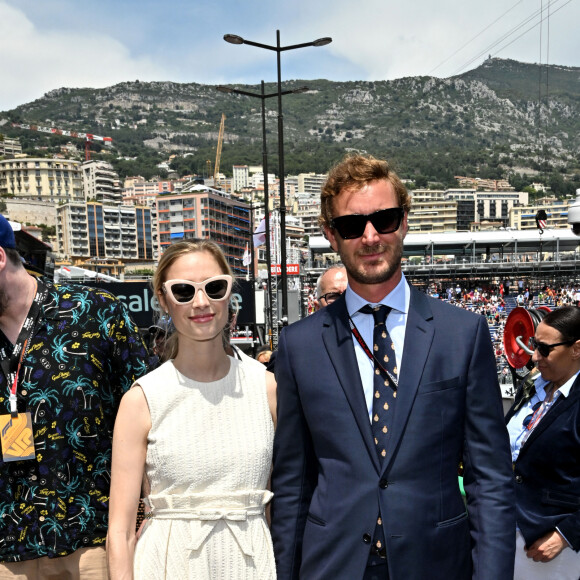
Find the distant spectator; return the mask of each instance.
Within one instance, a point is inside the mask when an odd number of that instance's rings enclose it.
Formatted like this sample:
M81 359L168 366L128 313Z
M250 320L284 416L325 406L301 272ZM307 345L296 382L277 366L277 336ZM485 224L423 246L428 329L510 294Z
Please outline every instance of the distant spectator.
M347 282L346 269L341 265L333 265L322 273L317 282L315 306L316 310L327 306L339 297L346 290Z
M256 360L261 363L265 365L269 362L272 354L272 351L269 346L265 345L259 349L256 356Z

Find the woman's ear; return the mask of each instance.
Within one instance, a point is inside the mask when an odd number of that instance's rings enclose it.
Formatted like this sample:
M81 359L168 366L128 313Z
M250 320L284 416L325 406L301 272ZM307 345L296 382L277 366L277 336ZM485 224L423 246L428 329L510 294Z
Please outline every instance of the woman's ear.
M159 292L157 296L160 305L162 310L165 314L168 314L168 305L165 296L163 292Z

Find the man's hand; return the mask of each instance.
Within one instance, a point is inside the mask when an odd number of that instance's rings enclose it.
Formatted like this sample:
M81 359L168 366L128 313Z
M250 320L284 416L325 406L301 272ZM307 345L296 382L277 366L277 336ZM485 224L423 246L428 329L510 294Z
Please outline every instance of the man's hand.
M568 547L568 544L561 534L556 529L535 541L530 547L526 549L527 558L531 558L536 562L547 562L553 560L564 548Z

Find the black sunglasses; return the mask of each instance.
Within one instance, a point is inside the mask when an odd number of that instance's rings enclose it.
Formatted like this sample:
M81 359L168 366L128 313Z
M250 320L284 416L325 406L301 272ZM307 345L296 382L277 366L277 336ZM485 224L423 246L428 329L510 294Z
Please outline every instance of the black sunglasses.
M366 215L362 214L355 214L340 216L332 219L330 223L331 227L335 229L343 239L355 239L362 236L366 227L366 224L370 221L378 234L385 234L394 232L398 230L404 216L404 208L396 207L377 211L371 214Z
M534 350L538 350L539 354L544 357L548 357L553 349L558 346L563 345L572 345L577 341L574 339L557 343L549 344L541 342L536 341L535 337L531 337L529 343L530 347Z
M229 293L231 289L233 280L231 276L227 275L222 275L209 278L202 282L196 282L177 279L164 282L162 288L166 295L174 302L181 305L188 304L194 300L197 290L202 290L209 300L220 301L229 297Z

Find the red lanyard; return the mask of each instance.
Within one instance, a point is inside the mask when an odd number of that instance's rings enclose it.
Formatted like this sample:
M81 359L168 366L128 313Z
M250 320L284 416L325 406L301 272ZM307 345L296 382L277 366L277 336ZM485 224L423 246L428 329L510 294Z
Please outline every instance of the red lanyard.
M40 282L35 280L36 285L35 292L35 296L14 347L10 360L4 359L1 363L8 384L11 384L9 400L10 402L10 412L13 417L17 417L18 413L17 408L17 398L16 394L21 366L26 355L29 344L34 332L41 310L41 304L45 301L48 291L45 285ZM18 363L14 362L17 356Z
M369 348L362 337L349 314L349 324L352 333L365 353L369 358L382 372L384 376L388 376L390 380L389 384L396 392L398 385L398 379L387 369L383 366L379 360Z

